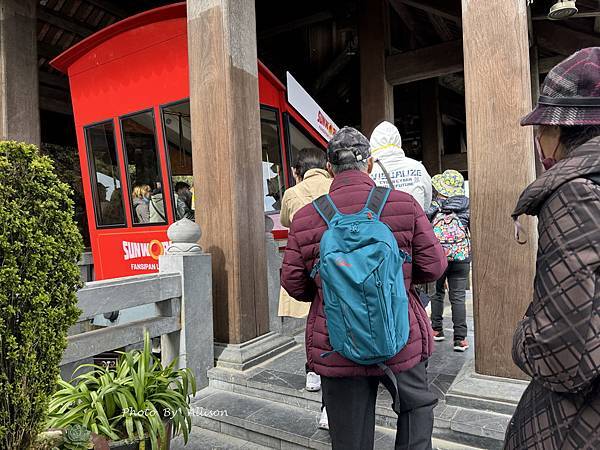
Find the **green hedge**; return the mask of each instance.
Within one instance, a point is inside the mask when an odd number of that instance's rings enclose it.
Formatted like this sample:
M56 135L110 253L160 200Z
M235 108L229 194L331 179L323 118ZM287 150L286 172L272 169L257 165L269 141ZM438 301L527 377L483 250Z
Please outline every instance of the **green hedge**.
M79 286L79 270L76 264L82 252L82 240L73 219L73 203L69 186L58 179L50 159L40 155L36 146L10 141L0 142L0 448L8 450L25 449L31 445L43 421L48 398L55 390L59 372L58 366L65 348L67 330L78 318L76 291Z

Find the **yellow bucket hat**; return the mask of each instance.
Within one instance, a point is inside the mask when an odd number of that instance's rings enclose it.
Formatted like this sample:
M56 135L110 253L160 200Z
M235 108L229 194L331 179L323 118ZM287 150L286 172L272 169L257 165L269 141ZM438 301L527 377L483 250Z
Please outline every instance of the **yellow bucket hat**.
M465 195L464 182L464 178L461 173L455 170L446 170L444 173L436 175L432 178L432 185L436 191L445 197L463 196Z

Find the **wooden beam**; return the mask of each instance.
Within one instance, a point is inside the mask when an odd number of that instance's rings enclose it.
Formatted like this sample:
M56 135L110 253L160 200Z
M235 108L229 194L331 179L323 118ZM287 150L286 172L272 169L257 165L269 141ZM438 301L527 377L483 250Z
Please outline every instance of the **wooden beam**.
M445 20L441 17L432 13L426 13L435 30L439 37L444 41L448 41L453 40L454 36L452 32L448 26Z
M451 169L459 171L464 172L468 171L468 160L467 153L457 153L455 154L446 154L442 156L442 170L446 170Z
M52 87L61 88L67 91L69 90L69 81L67 76L53 73L51 73L40 70L38 76L39 74L39 81L41 84L45 84Z
M39 97L39 109L45 110L66 115L73 115L72 106L70 102L44 97Z
M421 122L422 154L422 162L430 175L440 174L442 170L443 138L443 129L440 111L439 94L439 87L437 79L423 80L420 84L420 100Z
M464 77L459 73L450 74L439 77L439 85L459 95L464 99L465 93L464 81Z
M313 24L332 20L334 16L330 11L323 11L310 16L279 25L262 31L258 35L258 39L265 39L273 37L283 33L306 27Z
M538 65L538 70L539 74L546 74L554 67L558 64L565 60L565 56L557 56L555 57L549 57L540 59Z
M0 5L0 140L14 140L39 145L40 141L40 133L38 79L37 36L36 8L38 1L34 0L1 0Z
M437 15L453 22L458 25L461 25L460 8L460 3L455 0L398 0L407 5L420 10Z
M537 45L535 45L530 48L530 66L531 74L532 96L532 108L536 106L540 95L540 66L539 49ZM535 158L536 175L539 176L543 171L543 166L539 158Z
M535 179L535 155L531 127L520 127L519 122L521 117L531 111L531 74L530 70L527 9L525 1L518 0L504 1L462 0L466 96L469 179L471 195L471 223L473 258L473 291L475 327L475 366L478 374L522 379L524 375L514 364L511 357L512 339L516 324L521 320L531 300L536 253L536 230L534 220L525 217L521 219L525 233L530 237L528 245L519 246L512 237L514 231L510 216L520 192Z
M358 39L356 38L349 42L348 44L341 54L337 56L331 64L324 70L315 83L315 90L318 92L325 88L335 77L345 69L357 52L358 48Z
M65 50L62 49L54 45L43 42L37 42L37 50L38 56L50 60L57 56Z
M465 123L466 117L464 93L462 95L447 89L440 82L439 108L442 115L446 115L462 123Z
M57 14L52 11L42 7L38 8L37 16L38 20L42 21L66 31L76 34L82 37L86 37L97 31L85 24L72 18L69 20L60 15Z
M386 78L385 70L386 58L386 40L389 30L389 4L387 0L360 0L359 9L360 78L361 88L361 127L364 134L369 137L375 127L383 120L394 122L394 104L393 87Z
M70 92L67 90L52 87L44 85L39 85L39 94L41 97L58 100L62 101L66 103L71 103L71 99Z
M583 48L600 46L600 36L598 36L571 29L555 22L547 21L534 22L534 34L537 44L543 48L565 56L569 56L575 52Z
M392 8L397 14L404 25L409 32L410 42L410 48L414 48L418 46L424 46L425 41L422 33L418 33L419 26L416 22L413 12L400 0L390 0L390 4Z
M462 40L455 41L444 43L434 46L389 56L386 63L386 75L389 83L396 85L455 73L463 70L463 45Z
M105 0L86 0L87 3L95 6L101 9L118 18L118 19L122 19L127 17L131 14L123 9L117 6L117 2L113 2Z
M196 207L205 213L195 215L203 231L201 245L212 255L215 338L218 342L240 344L269 332L269 308L265 237L263 162L261 147L258 83L255 2L230 0L187 0L187 22L193 167ZM205 127L208 122L220 123L219 127ZM227 205L227 212L223 214L223 205ZM214 173L222 174L215 180Z

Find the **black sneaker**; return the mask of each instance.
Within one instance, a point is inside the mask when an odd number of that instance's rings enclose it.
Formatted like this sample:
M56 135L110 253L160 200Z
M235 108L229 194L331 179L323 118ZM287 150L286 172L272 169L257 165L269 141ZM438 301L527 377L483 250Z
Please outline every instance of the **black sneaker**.
M454 342L454 351L460 352L464 352L469 348L469 344L467 340L465 339L455 339Z
M445 336L443 330L433 330L433 335L434 341L443 341L445 340Z

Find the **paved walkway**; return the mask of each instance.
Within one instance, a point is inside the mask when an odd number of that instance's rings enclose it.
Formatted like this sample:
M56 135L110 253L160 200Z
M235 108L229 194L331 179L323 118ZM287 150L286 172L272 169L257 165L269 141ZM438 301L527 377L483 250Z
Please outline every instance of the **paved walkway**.
M286 353L240 374L244 381L240 384L268 386L275 392L296 394L304 391L305 379L305 353L303 345L299 345ZM436 348L429 362L429 386L439 399L439 404L436 408L436 420L443 419L446 412L445 396L449 388L464 364L472 358L474 353L473 336L472 303L469 296L467 307L469 334L468 338L472 347L464 353L453 352L452 338L436 344ZM198 450L203 449L255 449L264 448L237 437L227 436L217 432L195 427L186 449ZM316 420L318 413L314 412L314 417L303 424L303 432L310 433L314 440L325 431L317 430ZM377 405L391 405L392 400L385 388L381 385ZM452 337L452 324L450 320L450 306L445 311L445 328L446 336ZM454 446L448 442L437 446L434 439L434 448L454 449L468 447L464 446ZM319 394L306 393L312 398L313 408L318 406ZM180 439L173 442L173 450L184 449ZM393 448L393 434L385 437ZM216 395L206 405L212 405L220 396ZM296 338L300 344L304 338L303 333ZM395 420L387 426L391 429L395 428ZM223 401L227 402L229 397L222 393ZM235 405L231 405L230 411L235 410ZM312 430L304 430L307 426Z

